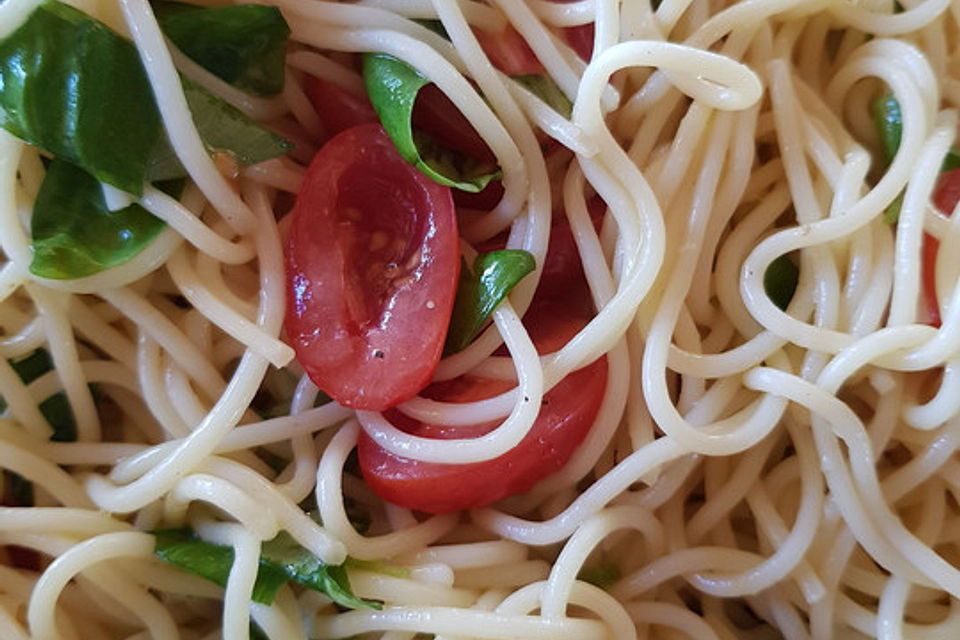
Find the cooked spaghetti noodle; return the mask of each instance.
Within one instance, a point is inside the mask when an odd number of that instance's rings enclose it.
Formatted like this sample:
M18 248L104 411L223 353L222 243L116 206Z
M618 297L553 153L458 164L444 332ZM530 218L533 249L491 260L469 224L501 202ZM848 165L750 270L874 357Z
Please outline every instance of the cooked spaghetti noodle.
M138 203L169 226L132 260L91 276L61 281L33 275L29 216L45 173L44 154L0 129L0 396L0 467L34 485L34 506L0 507L0 637L9 638L247 639L252 623L269 639L376 637L384 640L494 638L954 638L960 631L960 339L960 218L931 204L941 165L957 135L960 103L960 2L953 0L747 0L578 1L359 0L272 0L291 27L285 89L275 98L253 98L212 76L166 42L146 0L73 4L131 38L142 58L170 144L190 177L178 199L148 185ZM499 233L543 265L553 211L568 219L597 313L561 349L539 358L522 322L541 272L520 282L470 347L439 362L434 380L472 375L517 382L509 392L467 404L413 397L398 411L430 425L502 424L482 438L439 440L410 435L383 414L322 403L283 335L286 216L312 154L329 136L301 87L308 74L358 96L365 90L352 54L387 52L418 70L448 96L484 139L502 171L503 197L490 210L460 212L460 235L468 253ZM469 464L510 452L529 432L544 395L568 374L604 357L608 382L590 434L563 468L527 492L478 510L430 516L385 503L364 484L350 457L362 432L386 450L419 461ZM206 152L190 114L177 71L298 145L288 156L243 168L233 175ZM283 585L271 605L251 600L262 544L283 531L327 565L346 563L353 591L383 608L344 610L319 592ZM569 120L491 65L474 32L509 27L518 32L573 108ZM203 540L232 548L233 562L224 588L158 560L151 531L187 526ZM869 104L884 91L899 102L903 130L895 156L883 169ZM780 309L764 288L765 274L784 255L800 267L790 304ZM40 403L62 391L76 422L76 442L55 442ZM922 280L924 233L940 242L931 276L942 325L928 323ZM560 36L562 29L594 23L593 55L585 63ZM37 4L31 0L0 3L0 37L12 31ZM53 368L26 384L12 365L43 348ZM587 209L595 195L604 205L598 232ZM267 418L258 403L265 397L283 408ZM902 193L895 227L883 218ZM439 19L446 37L423 25ZM24 548L40 559L17 561Z

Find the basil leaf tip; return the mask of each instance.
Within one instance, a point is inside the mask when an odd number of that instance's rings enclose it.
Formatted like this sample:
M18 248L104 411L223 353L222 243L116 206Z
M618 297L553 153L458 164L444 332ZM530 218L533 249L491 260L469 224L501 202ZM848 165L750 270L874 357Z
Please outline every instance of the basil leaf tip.
M529 252L522 250L500 250L478 255L471 270L463 260L457 290L444 350L445 355L455 353L467 347L481 330L494 310L509 293L515 285L536 268L535 259Z
M363 76L369 98L384 128L402 157L437 183L473 193L480 192L490 181L500 177L500 172L492 169L489 165L463 154L443 148L429 135L421 131L414 131L412 124L413 109L418 92L429 83L428 79L411 66L392 56L381 53L366 53L363 57Z

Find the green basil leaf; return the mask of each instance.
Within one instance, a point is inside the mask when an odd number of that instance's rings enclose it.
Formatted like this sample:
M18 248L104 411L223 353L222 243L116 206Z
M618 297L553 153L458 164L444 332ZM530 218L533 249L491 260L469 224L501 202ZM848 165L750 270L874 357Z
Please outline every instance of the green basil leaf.
M901 191L897 196L886 208L884 214L884 222L890 225L896 225L898 221L905 195L905 192Z
M13 506L27 507L34 506L34 487L32 483L22 476L7 470L3 470L3 479L4 491L2 496L4 505Z
M125 262L145 248L166 227L165 223L135 204L117 211L110 211L105 203L100 183L82 169L58 158L50 163L35 202L31 223L34 255L30 267L31 272L42 277L54 279L68 279L88 276Z
M549 76L542 74L528 74L524 75L512 76L513 80L523 86L564 117L570 119L572 115L572 103L569 99Z
M212 153L222 152L231 155L240 165L250 165L283 155L293 148L292 144L283 138L261 127L237 109L217 98L185 77L180 77L187 103L199 134L207 150ZM184 177L186 173L165 135L153 151L146 177L150 182L171 180Z
M450 40L449 36L441 20L435 19L413 19L412 21L425 27L447 40Z
M294 147L290 142L257 124L238 110L185 78L181 78L186 99L201 138L209 151L229 153L240 165L251 165L285 154ZM153 180L161 180L166 178L153 176Z
M226 82L238 88L260 96L276 95L283 90L286 47L290 30L281 13L276 7L252 4L210 8L160 0L152 4L164 34L184 53L195 62Z
M133 44L108 29L105 25L67 5L48 1L33 12L27 20L0 44L0 125L25 141L79 167L97 179L134 195L142 195L143 182L180 178L187 175L169 146L147 77ZM201 88L184 80L185 94L198 129L209 150L231 153L240 164L251 164L287 153L292 145L258 125Z
M902 135L902 116L899 103L893 95L886 94L875 99L871 104L876 129L881 143L881 150L885 164L889 164L895 156L899 147Z
M234 551L231 547L214 544L198 539L188 528L154 531L155 541L155 552L158 557L171 564L187 570L221 586L225 586L234 561ZM272 603L278 591L287 581L287 576L282 570L261 560L258 573L253 587L252 598L255 602L268 605Z
M59 442L76 442L77 434L75 418L65 393L61 391L54 394L39 403L37 407L54 431L49 440ZM27 356L18 360L8 360L11 366L25 384L29 384L35 380L53 369L52 359L47 349L39 348ZM5 411L7 405L5 400L0 396L0 412Z
M151 90L136 50L130 42L109 30L106 26L70 6L49 1L37 8L20 27L0 43L0 125L18 137L56 156L83 167L98 179L130 193L141 194L150 154L161 135L161 123Z
M264 604L271 604L282 585L291 580L303 586L326 594L337 603L350 608L365 607L379 609L381 605L358 598L352 593L344 565L325 565L311 553L297 543L285 532L281 532L276 538L262 543L258 574L253 589L252 600ZM201 576L221 586L225 586L234 560L234 552L232 548L207 542L197 538L189 528L153 531L156 540L155 552L161 559Z
M892 94L885 94L875 99L871 104L871 108L876 129L881 142L881 149L886 165L890 164L898 151L902 135L902 115L899 103ZM900 193L894 201L885 210L884 221L892 225L897 223L905 194ZM946 155L940 167L940 172L952 170L960 167L960 152L951 148Z
M471 270L462 262L458 286L444 349L445 354L455 353L467 347L480 331L494 310L520 280L535 269L535 261L531 253L521 250L501 250L478 255Z
M281 532L273 539L262 544L262 562L266 562L281 569L289 579L303 586L325 594L337 603L347 608L366 608L381 609L379 604L361 599L353 594L344 565L326 565L309 551L300 545L287 532Z
M618 565L609 562L605 562L581 569L578 575L578 579L589 583L602 589L609 587L618 581L622 576Z
M428 135L420 131L414 132L411 121L416 97L421 88L429 84L427 78L401 60L385 54L368 53L363 55L363 74L368 95L381 122L402 157L423 173L440 184L475 193L481 191L491 180L499 178L501 173L487 164L455 151L443 149Z
M786 255L781 255L769 265L764 275L764 289L766 294L776 306L783 310L787 308L795 293L799 279L799 270L796 264Z

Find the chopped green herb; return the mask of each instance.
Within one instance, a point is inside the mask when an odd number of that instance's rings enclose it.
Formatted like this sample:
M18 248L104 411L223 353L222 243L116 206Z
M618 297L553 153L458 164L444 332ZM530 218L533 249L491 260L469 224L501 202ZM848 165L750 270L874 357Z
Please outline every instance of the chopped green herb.
M37 407L53 430L50 440L60 442L71 442L76 440L77 435L75 418L65 393L61 391L54 394L40 402ZM9 361L11 366L25 384L29 384L54 368L49 352L41 347L22 359ZM7 405L4 399L0 396L0 412L5 411Z
M449 40L449 35L440 20L430 19L414 19L413 21L423 26L446 39Z
M290 29L277 7L250 4L210 8L162 0L152 3L164 33L184 54L219 78L240 89L261 96L276 95L283 90L286 47Z
M363 58L363 75L368 94L381 123L402 157L423 173L440 184L470 192L479 192L492 180L500 177L500 171L465 154L442 148L429 134L412 129L412 117L415 100L420 90L429 83L426 77L402 61L389 55L377 53L366 53Z
M881 150L885 165L889 165L893 160L900 146L902 135L902 114L900 104L892 94L884 94L875 99L871 104L871 108L877 133L881 143ZM885 222L892 225L897 223L903 202L904 194L900 193L885 211L884 218ZM954 149L950 149L944 159L940 169L941 173L952 169L960 168L960 152Z
M187 570L221 586L225 586L234 561L234 552L231 547L218 545L204 541L198 538L188 529L154 531L156 540L155 553L166 562ZM287 576L280 568L261 562L253 588L252 599L261 604L271 604L280 588L287 582Z
M345 564L349 568L363 570L375 573L378 573L401 579L406 579L410 577L410 570L405 567L400 567L389 565L380 561L366 560L360 560L353 558L348 558Z
M602 589L605 589L618 581L622 576L619 568L616 564L610 563L602 563L589 567L584 567L578 575L578 579L589 583Z
M781 255L769 265L764 275L764 290L773 303L782 310L786 309L791 301L796 290L799 278L799 270L796 264L786 255Z
M308 588L324 593L337 603L348 608L379 608L379 604L358 598L352 592L344 565L326 565L307 550L297 543L284 531L275 538L262 544L259 571L254 585L252 597L254 601L265 604L272 603L279 589L289 580ZM222 586L226 584L234 558L234 549L201 540L188 529L154 531L156 539L155 553L162 559Z
M32 483L20 475L5 469L3 475L4 488L3 497L3 504L10 506L18 506L27 507L34 506L34 488Z
M569 99L549 76L542 74L529 74L527 75L512 76L513 80L519 83L538 97L544 102L567 119L571 118L572 110L572 104Z
M281 532L275 539L263 543L261 565L265 562L281 568L288 578L303 586L326 594L337 603L347 608L381 608L378 604L358 598L352 592L344 565L326 565L310 552L299 544L286 532Z
M471 270L464 261L462 262L458 286L445 345L444 353L454 353L466 348L483 327L494 310L518 282L536 267L532 254L522 250L502 250L478 255Z

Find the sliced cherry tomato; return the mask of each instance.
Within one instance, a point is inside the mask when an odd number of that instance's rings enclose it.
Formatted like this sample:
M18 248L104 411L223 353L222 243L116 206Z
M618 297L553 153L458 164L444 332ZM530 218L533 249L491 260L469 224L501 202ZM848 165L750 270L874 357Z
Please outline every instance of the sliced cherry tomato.
M925 233L922 251L922 287L930 320L930 324L937 327L941 325L940 310L936 291L935 274L939 243L937 239ZM938 209L947 216L951 215L960 199L960 169L953 169L942 174L933 196L933 202Z
M577 53L579 57L585 61L589 61L591 59L593 52L595 32L593 23L584 24L572 27L567 27L562 30L562 36L565 42Z
M414 395L428 383L441 354L454 298L460 263L455 215L450 189L434 182L403 160L379 124L354 127L334 137L318 152L308 169L292 215L287 254L287 310L285 327L298 359L312 380L336 402L359 409L384 410Z
M361 470L368 485L384 500L409 508L430 513L442 513L485 506L507 497L528 491L540 480L562 468L585 438L596 419L606 386L607 369L605 357L568 375L543 397L540 412L527 436L515 447L501 456L487 461L468 464L442 464L417 461L394 455L380 447L364 433L358 439L358 456ZM524 319L540 352L555 351L584 325L585 319L577 316L565 305L553 302L541 304L530 310ZM464 376L455 380L433 385L423 392L430 398L450 402L469 402L493 396L510 388L513 384L470 376ZM462 426L425 425L394 410L387 415L398 428L415 435L435 439L473 438L482 436L496 428L497 423Z
M545 69L522 36L510 24L502 32L495 32L476 29L474 31L479 43L494 66L509 76L545 73Z
M328 136L332 137L340 132L358 125L380 122L371 104L365 95L359 95L351 93L334 84L319 79L313 76L305 76L303 86L304 90L314 107Z

